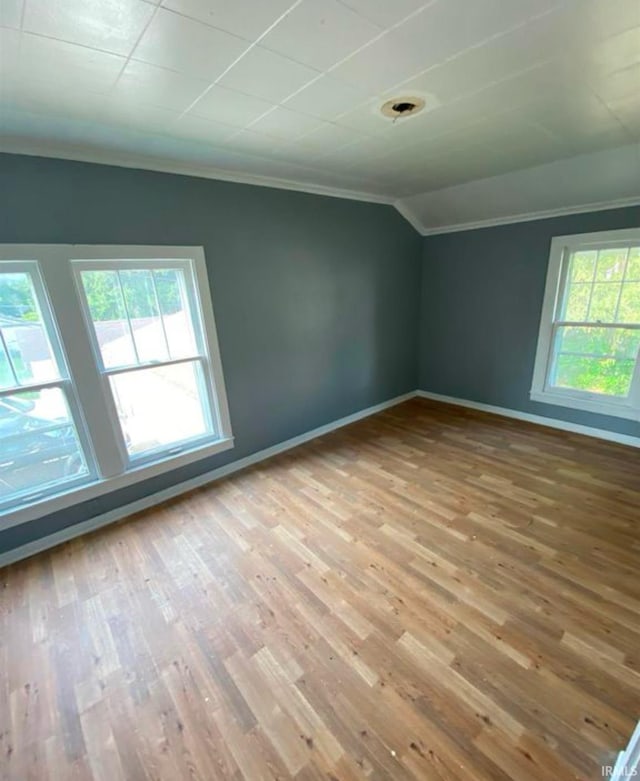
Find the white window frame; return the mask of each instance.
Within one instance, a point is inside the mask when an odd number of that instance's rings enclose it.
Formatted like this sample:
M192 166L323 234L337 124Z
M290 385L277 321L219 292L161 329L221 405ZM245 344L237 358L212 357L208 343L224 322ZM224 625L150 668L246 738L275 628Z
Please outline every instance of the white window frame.
M623 418L634 421L640 420L640 354L636 359L636 364L628 398L618 398L608 395L550 386L548 380L553 363L554 336L556 327L568 324L555 318L560 309L566 286L566 278L571 254L579 250L592 250L640 244L640 228L561 236L552 238L549 260L530 397L534 401L567 407L579 410ZM582 322L575 325L586 325Z
M74 418L81 421L78 431L91 473L81 486L61 485L59 493L14 506L0 514L0 531L129 486L232 448L234 444L204 251L200 246L46 245L0 244L0 261L14 261L21 265L28 261L36 271L46 307L47 324L58 336L67 373L71 399L77 399L78 407L71 410ZM208 366L210 379L208 396L216 438L180 444L180 452L163 452L138 458L130 458L119 434L120 425L96 357L93 326L88 322L84 296L78 288L80 269L104 267L109 261L117 263L135 261L136 267L166 265L172 262L174 267L189 267L193 274L197 312L193 313L201 325L203 340L199 345ZM99 452L90 445L100 441Z
M30 279L47 341L59 373L59 377L41 381L37 380L22 384L18 381L12 366L12 371L17 384L12 387L2 388L0 398L27 392L35 392L58 389L63 393L69 414L69 423L75 430L84 458L88 474L64 481L61 485L61 490L69 491L97 478L97 473L91 443L88 437L83 415L71 376L66 355L51 307L38 263L34 260L10 260L2 263L0 270L4 273L26 273ZM31 504L49 495L47 487L37 487L24 491L18 502ZM4 347L11 364L10 353L5 342ZM0 441L0 463L2 460L2 445Z

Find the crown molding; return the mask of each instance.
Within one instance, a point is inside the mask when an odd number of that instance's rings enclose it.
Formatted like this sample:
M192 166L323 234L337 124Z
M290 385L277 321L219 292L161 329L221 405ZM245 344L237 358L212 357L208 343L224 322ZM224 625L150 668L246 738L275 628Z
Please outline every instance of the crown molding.
M321 185L312 183L246 173L138 155L114 153L78 145L67 146L33 142L19 139L2 139L0 143L0 153L16 154L106 165L180 175L295 191L311 194L394 206L394 197L368 192Z
M421 223L417 215L413 211L406 201L407 200L400 199L393 201L393 205L396 209L413 228L421 235L425 236L425 228Z
M435 227L427 227L414 217L411 224L424 236L430 236L497 226L569 215L600 211L631 206L640 206L640 196L627 198L617 199L609 201L597 202L548 210L543 210L516 214L464 223L453 224ZM409 210L405 206L405 212Z
M321 185L310 182L301 182L280 178L246 173L140 155L122 154L79 145L54 145L14 138L0 140L0 153L14 154L59 159L143 170L301 192L311 194L393 206L410 225L422 236L431 236L583 213L640 205L640 196L523 213L519 213L469 222L430 227L423 223L410 204L410 198L397 198L369 192Z

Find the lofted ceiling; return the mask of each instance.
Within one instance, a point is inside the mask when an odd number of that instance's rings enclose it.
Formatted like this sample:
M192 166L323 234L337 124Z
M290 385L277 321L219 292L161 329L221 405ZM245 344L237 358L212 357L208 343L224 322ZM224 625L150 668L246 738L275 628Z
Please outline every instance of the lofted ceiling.
M640 174L636 144L640 139L640 0L237 0L0 0L0 149L232 177L395 203L422 231L473 220L464 202L485 192L477 181L508 182L508 192L530 186L508 178L515 171L545 169L553 193L539 186L531 200L539 211L629 197L629 174ZM583 156L570 170L593 169L587 161L619 148L631 149L625 181L600 188L595 175L583 189L562 191L569 168L547 169L550 163ZM402 94L425 98L423 112L393 122L379 113L383 102ZM514 211L507 197L476 207L477 221L489 220ZM527 212L533 207L525 200L516 207Z

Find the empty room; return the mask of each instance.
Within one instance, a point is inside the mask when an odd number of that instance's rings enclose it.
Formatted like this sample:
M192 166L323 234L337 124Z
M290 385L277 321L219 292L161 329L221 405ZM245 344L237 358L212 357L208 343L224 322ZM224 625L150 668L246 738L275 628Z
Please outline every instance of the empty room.
M0 781L626 781L640 775L640 2L626 0L0 0Z

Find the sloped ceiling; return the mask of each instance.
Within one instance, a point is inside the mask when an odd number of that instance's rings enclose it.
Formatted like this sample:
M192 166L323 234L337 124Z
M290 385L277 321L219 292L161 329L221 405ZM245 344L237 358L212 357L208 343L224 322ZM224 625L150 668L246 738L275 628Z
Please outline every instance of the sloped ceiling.
M640 203L640 144L635 144L586 155L582 155L422 194L404 199L396 205L421 233L430 234L581 211L586 211Z

